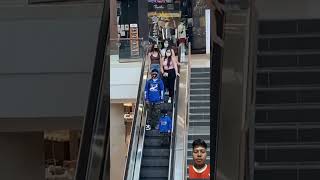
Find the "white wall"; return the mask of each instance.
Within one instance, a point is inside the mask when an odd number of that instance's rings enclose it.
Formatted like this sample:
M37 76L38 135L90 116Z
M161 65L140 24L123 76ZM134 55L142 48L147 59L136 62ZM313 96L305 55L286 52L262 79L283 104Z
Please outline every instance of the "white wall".
M141 72L141 62L136 62L134 63L115 63L110 65L110 98L111 102L117 102L136 101L139 85L140 76Z
M301 19L320 18L320 13L319 9L320 5L320 1L318 0L255 0L256 2L257 11L259 15L259 19Z
M44 152L44 146L43 133L37 132L32 132L28 133L0 133L0 172L1 180L45 180Z
M125 141L125 130L126 130L123 116L124 112L123 105L119 103L112 103L110 109L110 153L111 161L110 159L111 168L110 173L111 171L111 178L109 179L115 180L119 180L123 178L123 174L125 166L125 158L127 150L127 147Z

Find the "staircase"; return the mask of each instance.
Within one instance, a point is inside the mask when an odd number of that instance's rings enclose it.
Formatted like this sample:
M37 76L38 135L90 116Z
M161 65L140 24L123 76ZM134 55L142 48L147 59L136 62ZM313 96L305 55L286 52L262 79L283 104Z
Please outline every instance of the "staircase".
M320 176L320 20L291 20L289 21L260 21L259 26L257 70L256 101L254 167L254 180L282 180L286 179L295 180L318 180Z
M199 138L205 140L208 146L207 151L207 163L210 163L210 156L209 158L210 152L210 68L192 68L191 71L190 97L189 118L188 141L187 160L187 164L193 164L192 153L192 142Z

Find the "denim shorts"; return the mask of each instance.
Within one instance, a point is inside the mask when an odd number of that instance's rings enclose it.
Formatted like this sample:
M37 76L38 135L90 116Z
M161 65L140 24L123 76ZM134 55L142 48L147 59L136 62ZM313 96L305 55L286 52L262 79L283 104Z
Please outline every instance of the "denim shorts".
M160 64L151 64L150 67L150 71L154 70L152 69L157 69L160 75Z

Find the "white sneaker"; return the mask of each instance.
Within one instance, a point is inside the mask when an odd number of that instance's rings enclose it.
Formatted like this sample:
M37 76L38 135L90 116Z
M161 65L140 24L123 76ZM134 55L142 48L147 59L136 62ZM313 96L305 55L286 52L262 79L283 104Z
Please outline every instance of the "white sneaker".
M151 130L151 125L146 125L146 129L147 131Z
M165 91L165 95L169 95L169 91Z
M171 103L171 97L169 97L168 102L169 103Z

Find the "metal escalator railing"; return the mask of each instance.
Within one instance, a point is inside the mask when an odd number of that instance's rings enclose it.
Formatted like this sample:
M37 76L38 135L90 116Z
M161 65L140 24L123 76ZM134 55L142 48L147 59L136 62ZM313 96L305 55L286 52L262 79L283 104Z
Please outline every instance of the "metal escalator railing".
M142 157L143 145L143 140L145 131L146 117L147 117L144 100L144 87L148 77L149 71L149 63L146 59L147 47L144 47L143 59L142 64L141 72L140 76L138 92L136 105L135 108L134 119L132 125L131 133L130 142L128 150L128 153L124 175L124 180L130 180L137 179L140 173L140 166Z
M177 77L175 82L174 97L173 101L172 118L172 130L170 144L170 148L169 165L168 176L168 180L170 180L173 178L174 172L174 165L176 142L176 131L177 117L178 105L179 89L180 79L181 78ZM180 61L182 50L181 52L181 47L180 45L179 50L178 58ZM179 69L179 74L180 72L180 67L178 67Z

